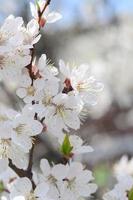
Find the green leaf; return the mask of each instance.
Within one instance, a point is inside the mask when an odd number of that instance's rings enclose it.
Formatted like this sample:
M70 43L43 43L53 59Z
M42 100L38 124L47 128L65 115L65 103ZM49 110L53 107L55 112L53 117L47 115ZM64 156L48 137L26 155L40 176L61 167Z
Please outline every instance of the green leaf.
M5 190L4 185L2 181L0 181L0 193L1 193Z
M128 200L133 200L133 188L129 191L128 192Z
M73 147L70 142L69 138L70 137L66 134L63 142L61 146L61 152L65 155L67 156L71 154L70 153L72 152Z

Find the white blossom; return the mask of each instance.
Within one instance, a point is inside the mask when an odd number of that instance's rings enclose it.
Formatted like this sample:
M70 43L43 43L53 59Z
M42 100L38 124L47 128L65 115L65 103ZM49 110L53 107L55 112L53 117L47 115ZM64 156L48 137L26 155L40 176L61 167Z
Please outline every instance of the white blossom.
M59 93L61 94L58 94L54 97L53 97L51 106L47 106L45 110L45 123L47 127L48 130L56 136L59 137L63 129L67 131L69 131L69 128L76 130L80 128L80 124L79 111L81 109L80 106L81 106L78 102L75 96L68 96L70 95ZM55 127L56 125L56 129L55 131Z
M32 184L30 180L28 178L24 177L24 178L17 179L12 188L11 187L10 200L51 200L46 197L48 196L46 196L49 189L49 186L44 182L40 184L37 185L34 191L32 188Z
M30 75L26 74L24 75L23 75L20 81L19 87L16 92L17 95L24 100L25 103L30 103L35 100L35 96L36 96L38 90L42 90L40 89L44 86L42 84L44 83L39 79L33 81L33 85L32 83L32 79L28 76Z
M90 70L90 66L86 64L83 64L79 66L71 67L69 64L65 65L64 61L60 60L59 64L60 68L60 72L61 72L63 76L63 80L65 88L69 91L73 91L77 94L78 94L85 104L91 105L95 105L97 101L97 93L102 90L103 86L102 84L95 80L95 78L91 75Z
M103 198L105 200L128 200L128 192L132 189L133 185L133 177L129 176L130 175L126 175L120 178L118 183L115 185L114 189L105 194Z
M23 109L21 114L16 115L15 119L13 121L13 129L12 138L13 142L19 146L24 152L28 153L31 148L32 148L32 144L34 143L33 136L40 134L43 128L40 122L34 119L34 116L31 115L34 113L27 109ZM31 113L31 114L29 113L30 111Z
M114 166L114 172L116 176L116 177L123 176L123 171L124 173L124 174L131 175L133 175L133 158L130 159L130 161L126 155L122 156L122 157L119 162L117 162Z
M55 166L51 167L46 159L42 159L41 161L41 165L40 165L42 173L43 173L42 180L44 180L50 184L52 184L52 186L50 188L49 197L52 191L54 190L57 197L56 199L60 199L60 194L65 194L64 198L61 198L62 200L67 199L65 196L70 197L69 195L72 195L73 198L71 199L77 199L83 197L88 197L93 193L96 191L97 187L95 184L89 182L93 180L93 177L91 171L84 169L83 165L81 163L75 162L70 163L70 166L69 164L65 165L61 164L53 165ZM57 190L53 187L56 186ZM58 193L57 191L58 189Z

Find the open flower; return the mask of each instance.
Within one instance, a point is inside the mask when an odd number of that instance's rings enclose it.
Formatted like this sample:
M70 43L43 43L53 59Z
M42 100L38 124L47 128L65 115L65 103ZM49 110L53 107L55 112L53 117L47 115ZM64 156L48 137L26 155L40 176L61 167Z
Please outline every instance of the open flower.
M79 95L79 96L85 104L91 105L95 105L95 104L97 101L97 93L102 90L103 86L103 85L95 80L95 78L90 75L90 66L86 64L83 64L77 67L78 66L72 67L71 68L69 64L65 65L64 61L60 60L59 64L60 68L60 72L62 73L63 77L64 87L65 87L64 89L67 93L73 91L77 94Z
M24 44L28 44L31 45L32 48L34 44L35 44L40 40L41 36L39 33L39 26L38 22L34 19L33 19L28 23L26 28L24 27L23 26L22 32L24 39L23 37L23 42Z
M51 106L47 106L45 110L45 123L49 132L53 133L55 136L60 137L60 133L61 133L63 129L67 131L70 131L67 129L71 128L75 130L79 129L80 127L79 111L81 108L81 106L75 96L68 96L70 95L60 93L54 97L53 97ZM56 129L55 131L55 127L56 125Z
M43 172L42 181L44 177L44 180L53 186L51 188L50 186L50 191L54 189L54 187L55 185L58 191L59 192L55 191L55 192L58 197L58 198L55 199L60 199L57 193L61 194L64 193L67 197L71 194L74 198L71 199L78 199L82 197L88 197L93 193L95 192L97 188L96 184L90 183L93 179L92 173L88 170L85 170L82 164L77 162L73 162L69 164L65 165L61 164L53 165L55 166L51 167L46 159L42 159L41 162L41 171ZM49 196L51 193L52 192L49 192Z
M28 74L26 75L27 74L23 75L19 85L19 87L16 92L17 95L24 100L25 103L30 103L35 100L35 96L36 96L38 90L41 90L43 86L43 81L42 83L41 79L34 80L33 84L32 85L32 81L29 75Z
M46 197L48 196L46 196L49 189L49 188L48 184L44 183L44 182L40 184L37 185L34 191L32 188L32 184L30 180L28 178L24 177L24 178L17 179L11 189L10 198L10 200L51 200Z
M13 120L17 114L17 112L13 110L7 108L1 107L0 116L0 172L7 169L8 165L8 159L11 159L14 165L15 165L21 169L25 169L27 167L28 163L27 154L23 152L21 148L13 142L12 138L13 130Z
M130 176L126 174L125 176L121 177L121 178L117 184L115 185L114 189L105 194L103 197L104 200L129 200L128 198L128 194L129 194L133 187L133 178Z
M33 112L29 110L27 109L23 109L21 114L16 115L15 119L13 121L13 129L12 138L13 142L19 146L24 152L28 153L31 148L34 141L33 140L33 136L40 134L43 128L40 122L34 119L34 114L32 117ZM31 112L31 114L29 113Z
M20 17L15 18L13 15L10 15L10 16L6 18L4 24L1 26L0 31L0 49L4 47L5 46L6 46L8 51L8 46L17 46L21 41L21 36L19 40L16 40L16 37L17 39L19 32L20 34L20 30L22 27L23 23L24 23L22 18ZM15 40L16 42L17 43L12 43L14 42L11 42Z

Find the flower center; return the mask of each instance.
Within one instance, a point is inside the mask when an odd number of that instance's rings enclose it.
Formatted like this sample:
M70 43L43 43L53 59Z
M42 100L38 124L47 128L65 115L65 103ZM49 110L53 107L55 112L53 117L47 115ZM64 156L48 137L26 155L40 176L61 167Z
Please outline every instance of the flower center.
M75 187L75 178L76 180L75 176L72 180L68 180L68 189L69 187L72 191Z
M55 179L56 178L51 175L49 175L48 178L49 183L54 184L58 181Z
M35 92L35 90L34 86L31 86L27 88L27 94L30 96L34 96Z
M5 57L2 55L0 55L0 68L3 69L3 65L5 64Z
M62 118L65 117L65 109L64 105L58 105L56 108L56 114L60 115Z
M0 157L5 158L7 158L8 157L11 144L11 143L10 139L0 139Z
M35 197L34 193L31 192L26 198L26 200L37 200L38 197Z
M51 97L49 96L47 96L42 99L42 104L46 106L50 105L51 101Z
M77 84L77 89L79 92L88 91L89 87L89 86L87 82L81 82Z
M27 126L24 124L19 124L15 129L14 127L14 131L19 135L26 131L27 130Z
M6 39L4 36L4 35L1 31L0 33L0 45L3 45L5 43Z
M4 122L8 120L8 118L6 116L2 115L0 115L0 122Z

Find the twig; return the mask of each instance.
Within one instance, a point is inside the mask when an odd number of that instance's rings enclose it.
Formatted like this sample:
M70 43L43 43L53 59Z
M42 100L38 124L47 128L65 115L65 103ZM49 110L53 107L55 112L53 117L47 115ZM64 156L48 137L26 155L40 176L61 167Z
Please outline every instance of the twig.
M47 0L43 9L41 13L41 17L42 16L47 7L51 2L51 0Z
M39 10L38 14L39 16L38 22L39 24L40 25L41 19L44 12L51 2L51 0L47 0L42 11ZM41 28L42 27L40 27L40 28Z

